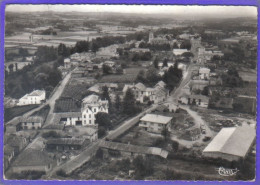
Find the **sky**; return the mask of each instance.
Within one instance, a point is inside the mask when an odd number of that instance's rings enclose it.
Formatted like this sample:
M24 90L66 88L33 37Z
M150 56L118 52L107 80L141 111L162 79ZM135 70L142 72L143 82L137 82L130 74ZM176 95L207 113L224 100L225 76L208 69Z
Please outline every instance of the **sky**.
M168 5L19 5L15 4L6 6L6 11L19 12L29 12L46 11L65 12L69 11L84 12L110 12L127 13L150 14L197 14L214 15L219 16L227 15L227 17L257 17L257 8L252 6L198 6L192 5L194 6Z

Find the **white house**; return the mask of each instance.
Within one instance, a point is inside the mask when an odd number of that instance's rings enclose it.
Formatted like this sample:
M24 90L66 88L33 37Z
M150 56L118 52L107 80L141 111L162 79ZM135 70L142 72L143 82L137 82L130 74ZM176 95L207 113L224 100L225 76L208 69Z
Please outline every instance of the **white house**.
M82 125L82 116L81 112L67 112L63 113L57 113L57 116L61 117L60 118L60 124L62 124L66 126L77 126Z
M186 94L182 95L179 99L179 101L180 103L188 105L188 104L192 105L196 105L204 108L207 108L209 103L209 98L207 96L201 95L189 95Z
M70 54L70 59L80 61L81 59L81 55L79 53L75 53L71 55Z
M115 62L113 61L106 61L105 60L104 65L110 66L108 67L113 67L115 64Z
M210 69L208 68L203 67L199 69L199 75L200 79L204 80L208 80L210 77Z
M70 58L65 58L64 61L64 65L65 69L71 68L71 63Z
M45 100L46 96L46 94L44 90L35 90L29 94L24 95L22 98L20 98L18 103L16 104L19 106L33 104L40 104Z
M82 125L84 126L88 126L95 125L95 115L99 112L103 112L108 113L108 107L109 109L108 100L101 100L99 96L95 95L91 95L86 97L85 97L82 102L82 106L81 110L82 116Z
M188 52L188 50L186 49L173 49L173 54L176 56L181 55L186 52Z
M139 127L141 127L145 130L149 132L157 133L161 133L163 130L164 129L169 129L171 121L172 121L172 117L159 115L155 114L146 114L145 116L140 119Z

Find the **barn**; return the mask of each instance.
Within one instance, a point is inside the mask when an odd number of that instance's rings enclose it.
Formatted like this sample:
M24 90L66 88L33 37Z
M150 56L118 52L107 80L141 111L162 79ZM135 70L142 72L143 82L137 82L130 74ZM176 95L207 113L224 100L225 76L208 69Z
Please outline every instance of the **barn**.
M221 158L230 161L237 161L245 158L254 142L256 136L256 132L255 128L248 126L244 125L246 126L236 127L222 128L221 130L208 145L203 151L203 155L204 157L215 158Z

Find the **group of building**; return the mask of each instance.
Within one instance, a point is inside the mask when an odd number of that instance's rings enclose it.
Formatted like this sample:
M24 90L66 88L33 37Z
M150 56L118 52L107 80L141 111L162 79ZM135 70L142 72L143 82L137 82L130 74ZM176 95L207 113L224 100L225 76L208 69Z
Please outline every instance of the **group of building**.
M138 101L141 103L142 103L150 101L154 103L159 103L165 101L169 93L167 89L165 88L166 84L162 81L160 81L153 87L147 87L142 83L139 82L139 83L131 85L127 84L124 86L123 91L124 95L126 93L128 89L131 89L133 92L135 96L136 101Z

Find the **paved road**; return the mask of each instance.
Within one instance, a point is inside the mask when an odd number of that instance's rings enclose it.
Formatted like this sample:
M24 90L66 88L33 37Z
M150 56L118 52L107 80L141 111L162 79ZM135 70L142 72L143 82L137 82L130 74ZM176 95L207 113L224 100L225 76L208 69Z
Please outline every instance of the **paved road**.
M171 93L168 99L169 102L173 102L177 103L180 96L182 92L183 91L181 91L184 86L189 82L191 78L192 72L196 67L196 65L194 64L190 64L188 68L187 67L187 71L183 74L183 78L179 86L173 91Z
M54 113L53 113L55 105L55 101L59 98L64 90L65 87L69 81L70 77L71 79L71 73L73 72L69 72L62 81L51 97L47 102L49 104L50 108L50 110L47 117L45 122L44 125L45 126L52 123L54 117Z

